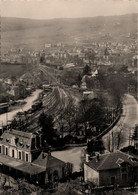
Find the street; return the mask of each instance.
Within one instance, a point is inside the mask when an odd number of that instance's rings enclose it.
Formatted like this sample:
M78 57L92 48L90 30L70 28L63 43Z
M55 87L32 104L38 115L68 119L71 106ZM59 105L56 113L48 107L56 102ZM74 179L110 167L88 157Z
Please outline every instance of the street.
M74 148L70 148L67 150L60 151L56 151L52 152L52 154L53 156L62 160L66 162L69 162L73 164L73 171L80 171L81 156L82 154L83 149L87 148L85 147L76 147Z
M138 104L135 98L132 96L128 94L124 96L123 111L123 112L120 118L120 119L110 132L109 132L104 136L103 137L103 141L106 148L107 149L109 150L110 148L110 151L115 150L128 146L130 142L132 141L128 139L133 135L135 125L138 124Z
M108 150L109 148L110 147L110 152L113 148L115 150L120 149L129 145L129 136L133 133L135 125L136 124L138 123L138 104L135 98L132 96L128 94L127 94L124 99L123 108L123 112L120 119L116 125L115 125L111 131L106 134L103 138L104 144L106 149ZM81 151L86 147L76 147L78 148L74 148L62 151L58 151L52 152L52 155L66 162L70 162L73 163L74 167L73 171L79 171L80 167L80 163L81 161L80 156L81 158ZM110 142L110 146L109 145Z

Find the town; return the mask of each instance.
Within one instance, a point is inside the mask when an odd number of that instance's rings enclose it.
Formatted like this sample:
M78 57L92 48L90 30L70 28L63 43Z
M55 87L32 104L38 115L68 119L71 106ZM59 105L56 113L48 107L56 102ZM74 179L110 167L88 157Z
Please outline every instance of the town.
M138 43L137 36L137 31L127 31L122 37L122 34L115 39L112 33L100 33L101 39L92 38L89 34L86 38L83 34L71 36L73 41L69 41L64 37L60 40L55 40L44 42L33 48L30 43L26 44L19 41L18 46L13 40L13 45L6 43L7 38L2 28L5 37L1 39L6 44L1 48L0 63L0 176L0 192L10 194L61 194L84 194L101 195L105 194L124 195L132 195L138 193L138 116L138 62L137 47ZM121 23L125 17L121 16L116 19L114 24L115 28L122 28ZM20 19L14 22L10 19L8 25L24 22ZM138 14L131 14L126 17L137 19ZM5 21L9 19L3 18Z

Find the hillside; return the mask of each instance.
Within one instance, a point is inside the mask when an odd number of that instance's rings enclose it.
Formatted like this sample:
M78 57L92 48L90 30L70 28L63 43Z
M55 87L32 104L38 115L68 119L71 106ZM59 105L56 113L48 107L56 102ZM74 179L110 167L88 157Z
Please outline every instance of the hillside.
M62 19L40 20L36 20L16 18L2 18L2 49L7 49L16 46L30 47L38 49L46 43L57 42L66 42L73 43L76 41L80 41L89 39L97 41L98 40L124 41L128 40L127 36L130 32L132 36L128 39L135 39L137 27L137 18L138 14L129 14L127 15L117 16L113 16L86 18Z

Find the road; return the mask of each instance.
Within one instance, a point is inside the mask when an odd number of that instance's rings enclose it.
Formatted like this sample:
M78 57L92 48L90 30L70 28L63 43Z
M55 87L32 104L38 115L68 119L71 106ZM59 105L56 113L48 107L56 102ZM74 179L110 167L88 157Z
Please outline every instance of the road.
M31 96L28 97L23 100L27 103L23 105L18 109L8 112L9 113L0 114L0 126L5 125L7 124L7 120L9 121L13 120L14 116L19 112L21 112L26 111L30 109L33 103L37 98L39 94L42 90L38 89L34 91Z
M138 104L135 98L132 96L128 94L124 96L123 111L123 112L120 119L116 125L115 125L111 131L104 136L103 137L103 141L106 148L107 149L109 150L109 147L111 151L113 149L115 150L128 146L131 141L130 139L129 141L129 137L131 137L134 131L135 124L138 124Z
M59 158L59 159L64 161L65 162L69 162L73 164L73 171L80 171L80 167L81 159L82 151L87 147L83 146L85 147L79 147L71 148L66 150L60 151L56 151L52 152L52 155L57 158Z
M110 141L110 149L112 149L112 144L114 147L115 150L118 149L117 146L119 141L118 140L118 134L121 134L120 137L119 149L129 145L129 135L131 135L133 133L135 125L136 124L138 123L138 104L136 100L133 96L129 95L126 95L124 99L123 110L122 116L121 117L117 124L114 126L112 130L103 137L104 144L107 149L109 149L109 139ZM81 154L83 149L87 147L76 147L78 148L73 148L66 150L62 151L58 151L52 152L52 155L66 162L68 162L73 163L74 167L74 171L78 171L80 170ZM113 145L112 143L112 134L113 136ZM110 136L110 140L109 138Z

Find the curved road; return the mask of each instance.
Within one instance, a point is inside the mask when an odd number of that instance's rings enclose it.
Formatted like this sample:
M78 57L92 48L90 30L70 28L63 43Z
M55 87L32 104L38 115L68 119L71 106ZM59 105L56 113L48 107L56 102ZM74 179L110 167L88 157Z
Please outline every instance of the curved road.
M128 146L131 141L129 138L133 135L135 125L138 124L138 104L136 99L132 96L128 94L124 96L123 111L123 112L120 119L117 124L113 127L113 129L104 136L103 137L104 144L107 150L111 149L109 150L115 150Z

